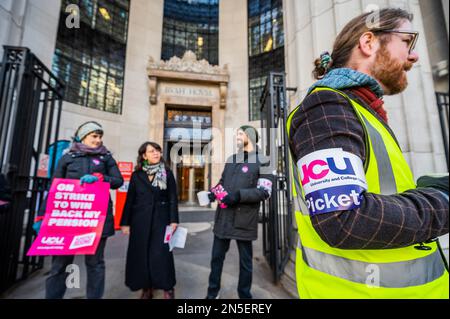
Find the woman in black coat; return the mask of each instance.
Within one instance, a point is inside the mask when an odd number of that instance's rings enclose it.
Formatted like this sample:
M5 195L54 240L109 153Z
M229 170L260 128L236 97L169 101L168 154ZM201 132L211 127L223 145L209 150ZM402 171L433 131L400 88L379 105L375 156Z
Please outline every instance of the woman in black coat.
M130 235L127 255L125 284L133 291L142 289L142 299L149 299L153 297L153 289L164 289L164 299L174 299L174 288L176 281L173 254L169 250L169 245L164 242L165 228L170 225L173 233L176 229L178 222L178 212L177 189L173 174L166 166L162 157L162 149L158 144L151 142L146 142L139 148L136 168L131 177L126 200L122 216L121 223L123 233Z
M80 179L80 183L94 183L99 180L110 183L110 189L118 189L123 183L123 179L116 162L109 151L103 144L103 128L98 122L90 121L81 125L77 130L75 134L74 140L68 153L62 156L58 163L52 178ZM107 237L114 235L113 205L110 196L107 214L102 233L102 236L94 255L85 255L85 261L87 272L87 290L86 295L88 299L97 299L102 298L104 292L105 280L105 270L104 253ZM59 299L63 298L66 290L67 266L73 263L74 255L61 255L59 256L53 256L51 270L49 276L46 281L46 299ZM38 233L45 213L46 202L44 203L35 220L33 228Z

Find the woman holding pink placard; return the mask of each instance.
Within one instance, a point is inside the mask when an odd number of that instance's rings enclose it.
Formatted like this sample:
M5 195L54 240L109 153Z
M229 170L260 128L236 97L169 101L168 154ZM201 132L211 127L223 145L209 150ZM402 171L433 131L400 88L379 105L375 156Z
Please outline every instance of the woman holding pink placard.
M57 165L53 178L79 179L81 184L86 183L90 184L99 181L109 182L111 189L118 189L123 183L123 179L116 163L110 152L103 144L103 128L98 122L90 121L81 125L77 130L72 144L68 153L62 156ZM94 255L85 255L85 261L87 273L87 282L86 297L89 299L97 299L102 298L104 292L105 280L105 273L104 250L107 237L114 235L114 221L112 211L112 202L110 197L107 214L100 242ZM73 264L74 255L62 255L60 256L53 256L50 274L46 281L46 288L45 295L47 299L62 299L66 291L66 279L69 274L66 270L68 265ZM44 202L32 228L38 233L44 216L46 204Z

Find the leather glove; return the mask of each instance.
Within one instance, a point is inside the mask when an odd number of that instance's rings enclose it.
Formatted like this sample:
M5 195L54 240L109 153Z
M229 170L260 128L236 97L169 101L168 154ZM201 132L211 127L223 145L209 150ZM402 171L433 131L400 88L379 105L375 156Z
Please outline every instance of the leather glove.
M95 182L99 180L99 178L93 175L87 174L82 177L81 176L80 182L81 186L83 183L87 183L90 184Z
M223 203L229 207L237 204L240 200L240 192L238 191L234 192L232 192L227 194L221 201Z
M434 188L443 192L448 196L449 194L449 174L445 174L443 175L425 175L420 177L417 181L417 187L423 187Z
M208 197L211 203L215 201L216 200L216 196L213 192L209 192Z
M38 220L40 221L35 222L32 226L33 229L36 233L37 235L39 232L42 224L42 220Z

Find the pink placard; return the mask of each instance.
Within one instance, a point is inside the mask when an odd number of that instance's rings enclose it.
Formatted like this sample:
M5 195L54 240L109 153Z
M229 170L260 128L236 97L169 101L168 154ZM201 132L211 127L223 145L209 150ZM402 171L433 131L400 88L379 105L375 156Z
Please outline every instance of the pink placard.
M90 255L95 254L96 249L100 240L107 212L109 199L109 183L103 182L98 182L80 185L80 180L70 179L54 179L49 192L48 196L45 216L39 233L28 252L27 256L36 255Z

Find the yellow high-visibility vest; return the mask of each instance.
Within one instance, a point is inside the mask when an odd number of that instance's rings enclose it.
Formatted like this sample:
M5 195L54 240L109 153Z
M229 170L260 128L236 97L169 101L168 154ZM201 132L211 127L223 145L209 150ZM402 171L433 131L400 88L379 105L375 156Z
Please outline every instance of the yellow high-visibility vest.
M449 276L436 242L426 243L430 250L420 250L411 246L395 249L354 250L333 248L321 239L312 225L308 211L304 203L304 196L296 163L293 163L293 191L295 207L295 213L299 236L296 253L296 278L299 297L303 299L318 298L334 299L347 298L396 298L400 299L413 298L449 298ZM366 140L366 158L364 169L368 188L367 192L387 195L399 193L416 188L412 173L394 137L372 113L342 92L329 88L315 88L312 93L324 90L337 92L349 100L364 129ZM288 117L287 125L288 137L293 116L299 108L297 107Z

